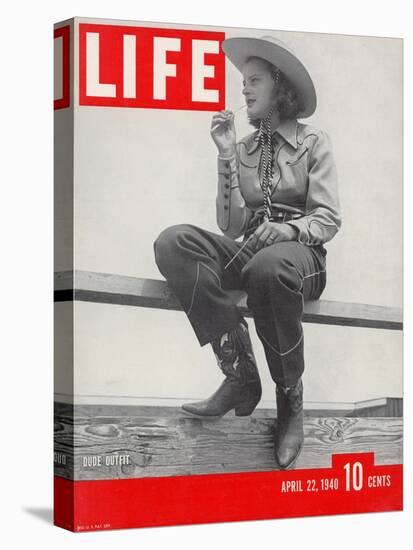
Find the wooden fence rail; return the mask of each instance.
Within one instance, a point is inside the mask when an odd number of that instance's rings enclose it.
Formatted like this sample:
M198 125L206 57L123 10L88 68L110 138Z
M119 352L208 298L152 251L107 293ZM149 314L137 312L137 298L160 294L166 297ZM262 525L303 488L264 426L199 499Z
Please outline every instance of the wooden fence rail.
M72 300L174 310L182 310L181 306L165 281L112 274L86 271L65 271L55 273L55 301L68 301ZM303 322L394 330L403 330L402 308L355 303L347 303L323 300L305 301ZM230 292L244 315L248 317L253 316L246 304L246 295L243 291L233 290Z

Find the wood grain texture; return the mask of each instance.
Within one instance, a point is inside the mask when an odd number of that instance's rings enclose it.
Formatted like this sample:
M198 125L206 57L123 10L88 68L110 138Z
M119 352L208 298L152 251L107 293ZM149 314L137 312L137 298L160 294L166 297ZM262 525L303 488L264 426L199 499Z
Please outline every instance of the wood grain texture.
M65 454L67 458L67 466L55 465L55 474L72 479L111 479L232 472L276 470L274 455L275 411L265 416L253 414L249 417L239 418L230 413L218 420L208 420L187 415L182 411L160 416L144 414L136 414L97 415L85 405L80 408L57 405L55 411L55 451ZM332 453L374 452L376 465L402 463L402 418L305 417L305 445L296 465L296 469L330 467ZM129 455L131 464L121 465L105 465L106 456ZM83 456L100 456L103 464L99 467L83 467Z
M77 300L91 302L124 305L173 310L182 310L181 306L165 281L154 280L113 274L82 271L55 273L55 301L64 301ZM384 306L321 300L305 301L303 321L313 323L386 329L393 330L403 330L402 308L393 308ZM246 294L240 290L231 290L230 293L243 314L248 317L253 317L246 304Z

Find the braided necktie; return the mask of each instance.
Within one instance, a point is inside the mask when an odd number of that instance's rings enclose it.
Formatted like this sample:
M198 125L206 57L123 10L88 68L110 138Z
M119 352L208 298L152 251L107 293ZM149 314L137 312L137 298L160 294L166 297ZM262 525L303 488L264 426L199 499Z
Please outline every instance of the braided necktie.
M260 141L262 152L262 159L260 174L260 184L264 194L264 205L263 220L272 220L271 195L271 179L273 175L273 148L271 130L271 117L274 107L273 107L265 119L261 119L258 137ZM253 234L250 234L248 238L228 263L225 265L224 270L227 269L248 243Z
M271 116L273 109L269 113L266 118L261 120L258 137L259 138L262 151L262 160L260 174L260 183L264 196L264 220L270 220L272 216L271 199L271 181L273 174L273 148L271 130Z

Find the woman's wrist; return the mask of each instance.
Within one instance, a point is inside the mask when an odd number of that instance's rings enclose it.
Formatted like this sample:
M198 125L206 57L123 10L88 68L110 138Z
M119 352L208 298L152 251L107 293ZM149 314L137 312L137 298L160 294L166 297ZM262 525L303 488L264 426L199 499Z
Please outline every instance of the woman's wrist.
M294 241L298 241L299 232L298 228L292 225L288 224L286 224L289 230L289 232L291 235L291 236L290 240Z
M235 148L231 148L227 149L219 149L218 151L218 155L223 158L228 158L232 157L235 153L236 152Z

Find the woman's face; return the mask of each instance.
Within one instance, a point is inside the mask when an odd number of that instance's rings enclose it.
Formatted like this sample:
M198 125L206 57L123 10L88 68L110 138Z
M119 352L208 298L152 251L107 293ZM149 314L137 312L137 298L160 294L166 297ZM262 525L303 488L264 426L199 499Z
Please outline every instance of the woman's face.
M243 93L245 97L248 108L247 109L248 116L253 119L266 117L270 109L275 103L275 99L274 95L275 89L275 83L267 64L266 61L258 58L254 58L247 61L244 65L242 70L243 78Z

